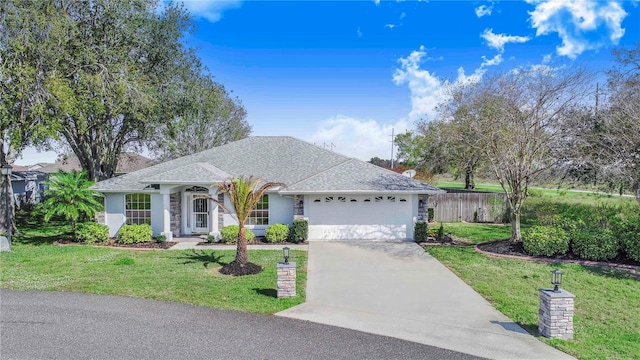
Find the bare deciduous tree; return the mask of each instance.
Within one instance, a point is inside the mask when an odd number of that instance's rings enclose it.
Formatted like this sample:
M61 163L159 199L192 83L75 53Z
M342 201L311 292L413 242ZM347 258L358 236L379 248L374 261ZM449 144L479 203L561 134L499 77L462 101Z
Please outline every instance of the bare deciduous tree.
M453 111L454 121L465 124L466 132L458 132L459 136L474 136L474 141L470 143L471 149L486 158L487 165L500 184L507 197L511 215L512 231L511 241L521 241L520 222L520 214L521 208L528 195L529 185L558 162L557 153L559 140L563 134L563 123L565 114L580 102L585 93L583 89L587 78L582 71L559 70L546 67L532 67L486 77L479 83L457 89L448 104Z

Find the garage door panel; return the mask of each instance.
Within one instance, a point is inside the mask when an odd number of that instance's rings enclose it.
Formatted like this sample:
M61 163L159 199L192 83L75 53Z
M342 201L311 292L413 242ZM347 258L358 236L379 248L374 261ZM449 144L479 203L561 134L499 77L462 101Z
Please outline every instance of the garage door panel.
M309 239L314 240L344 240L353 239L374 240L407 239L407 225L309 225Z
M313 198L308 208L310 239L404 239L408 237L408 227L412 227L412 202L409 196L398 197L394 196L327 196Z

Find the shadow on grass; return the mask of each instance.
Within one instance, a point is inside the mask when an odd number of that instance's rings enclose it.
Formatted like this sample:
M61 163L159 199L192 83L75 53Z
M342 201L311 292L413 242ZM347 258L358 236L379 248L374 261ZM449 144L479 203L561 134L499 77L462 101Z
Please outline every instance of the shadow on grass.
M18 229L18 233L14 235L13 241L24 244L35 245L51 244L58 240L71 238L71 229L69 223L64 220L55 218L48 222L44 222L42 216L35 212L19 211L16 215L16 225Z
M190 252L185 254L184 258L187 260L183 262L183 264L202 263L205 268L208 268L210 264L216 264L220 266L228 265L228 262L221 261L222 255L216 255L215 251L207 252L204 250L196 250L194 249Z
M277 298L277 290L273 289L261 289L255 288L251 290L253 290L257 293L268 297Z
M632 269L620 268L611 267L603 266L597 266L581 265L587 271L594 274L605 276L617 279L627 279L631 278L635 280L640 281L640 271Z

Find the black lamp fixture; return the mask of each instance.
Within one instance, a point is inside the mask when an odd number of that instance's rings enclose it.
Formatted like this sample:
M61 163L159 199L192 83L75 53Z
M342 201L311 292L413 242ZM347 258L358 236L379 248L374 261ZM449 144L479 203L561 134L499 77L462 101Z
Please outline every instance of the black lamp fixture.
M284 263L287 264L288 264L288 260L290 256L289 255L290 248L288 247L284 247L283 250Z
M556 269L556 270L551 271L552 275L552 280L551 282L554 287L553 291L555 292L559 292L559 287L562 283L562 279L563 273L562 271Z

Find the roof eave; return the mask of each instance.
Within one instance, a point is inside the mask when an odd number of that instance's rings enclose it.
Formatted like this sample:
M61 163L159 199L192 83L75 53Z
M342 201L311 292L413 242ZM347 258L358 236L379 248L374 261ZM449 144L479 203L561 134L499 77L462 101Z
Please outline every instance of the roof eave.
M436 190L303 190L299 191L291 190L282 190L277 193L284 195L302 195L309 194L307 195L320 194L387 194L421 194L434 195L443 193L447 192L443 190L440 189Z

